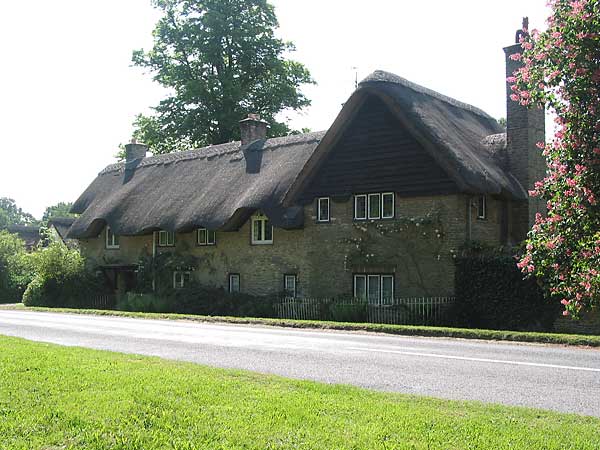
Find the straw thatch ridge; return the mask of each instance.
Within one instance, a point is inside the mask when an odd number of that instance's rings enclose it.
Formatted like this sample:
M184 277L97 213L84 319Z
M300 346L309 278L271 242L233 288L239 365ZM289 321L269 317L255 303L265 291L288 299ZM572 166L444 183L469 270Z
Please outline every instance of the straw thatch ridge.
M303 213L300 207L283 208L283 196L320 141L323 131L258 141L244 147L235 142L182 152L150 157L135 161L133 165L123 163L113 164L104 169L74 204L71 212L82 214L70 228L68 238L83 238L96 236L107 223L118 235L146 234L159 229L184 232L200 227L232 231L243 224L253 212L259 210L265 213L278 228L297 228L303 226Z
M526 192L513 175L498 163L502 160L490 150L498 150L498 145L492 146L484 139L488 136L501 134L504 130L492 117L479 109L418 85L396 75L381 71L376 71L363 80L344 106L317 149L290 189L287 201L289 205L297 200L316 175L318 169L364 103L367 97L375 96L381 99L395 115L399 121L420 143L446 173L455 181L461 192L474 194L478 193L491 194L522 200L527 198ZM506 140L502 151L506 150Z

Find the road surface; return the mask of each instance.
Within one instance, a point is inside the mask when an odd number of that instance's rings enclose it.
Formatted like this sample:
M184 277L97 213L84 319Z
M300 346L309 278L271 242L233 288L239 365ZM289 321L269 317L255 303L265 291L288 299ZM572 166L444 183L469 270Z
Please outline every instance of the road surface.
M595 349L462 340L303 330L284 328L214 324L191 322L7 310L0 310L0 334L70 346L77 346L155 356L227 368L235 368L331 383L344 383L372 389L454 399L471 400L533 407L600 417L600 351Z

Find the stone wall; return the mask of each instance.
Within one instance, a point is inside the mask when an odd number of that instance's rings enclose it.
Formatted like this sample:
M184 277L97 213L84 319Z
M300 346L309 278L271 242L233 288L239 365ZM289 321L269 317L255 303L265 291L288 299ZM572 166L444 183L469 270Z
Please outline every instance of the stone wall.
M316 223L316 209L313 204L305 207L305 227L299 230L274 229L273 245L252 245L250 237L250 221L234 232L216 232L216 246L197 246L195 232L176 234L175 247L156 248L157 253L169 251L195 256L198 265L192 276L205 284L227 288L229 273L239 274L242 292L258 295L283 292L283 274L295 274L297 278L297 292L299 296L324 297L352 295L354 273L394 274L396 297L419 296L449 296L454 294L454 256L467 237L466 219L467 197L463 195L406 198L396 197L395 219L361 222L353 221L353 197L331 202L331 221L327 223ZM120 236L120 249L114 250L105 249L104 230L98 238L81 241L82 250L93 264L134 264L142 257L153 255L152 235L131 237ZM472 222L472 238L494 245L499 245L500 227L497 201L488 199L488 220Z

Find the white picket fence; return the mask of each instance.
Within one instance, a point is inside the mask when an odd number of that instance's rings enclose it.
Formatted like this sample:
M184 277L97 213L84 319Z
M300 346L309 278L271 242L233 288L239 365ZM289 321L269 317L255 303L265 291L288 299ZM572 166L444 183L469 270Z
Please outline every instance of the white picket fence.
M449 311L455 301L455 297L412 297L408 298L401 298L375 303L369 303L359 299L330 299L308 298L300 299L286 298L276 305L277 314L279 318L307 320L365 321L371 323L414 325L436 325L443 324L447 319Z

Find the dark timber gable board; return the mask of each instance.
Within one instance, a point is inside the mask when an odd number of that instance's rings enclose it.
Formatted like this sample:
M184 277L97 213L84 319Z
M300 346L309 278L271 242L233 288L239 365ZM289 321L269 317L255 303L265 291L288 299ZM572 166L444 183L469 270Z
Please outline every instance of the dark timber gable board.
M394 191L401 196L447 194L459 192L455 182L445 173L428 153L400 123L385 104L375 96L369 96L332 150L318 169L316 174L301 196L301 203L307 203L317 196L343 197L355 193L360 193Z

